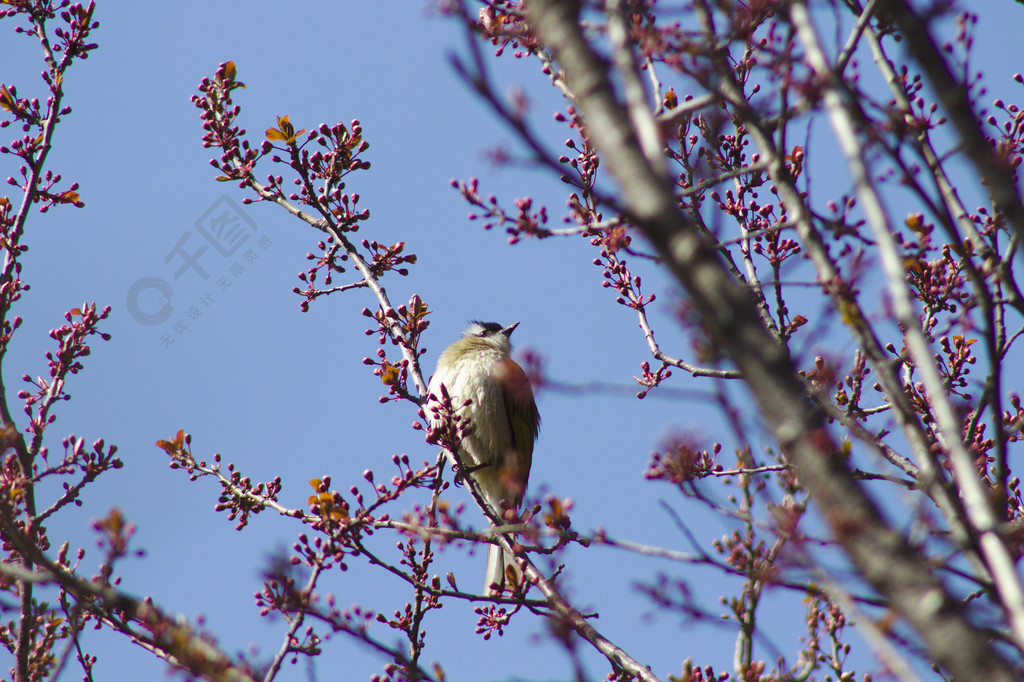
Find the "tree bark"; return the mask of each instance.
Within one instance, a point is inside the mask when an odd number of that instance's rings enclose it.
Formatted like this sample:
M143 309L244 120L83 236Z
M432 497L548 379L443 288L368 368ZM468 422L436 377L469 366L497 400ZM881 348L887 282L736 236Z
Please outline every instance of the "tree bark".
M679 208L665 165L648 163L628 113L609 79L610 66L585 39L579 24L579 3L572 0L525 0L529 23L538 40L555 56L583 114L590 135L620 187L626 210L658 251L668 269L688 293L712 342L725 353L742 373L761 415L817 504L834 535L862 575L918 633L934 661L961 680L1019 680L1008 661L992 645L988 634L968 622L962 607L928 565L925 556L887 523L879 508L855 480L826 427L824 415L810 399L785 348L772 337L759 320L751 294L732 278L712 244L702 237Z

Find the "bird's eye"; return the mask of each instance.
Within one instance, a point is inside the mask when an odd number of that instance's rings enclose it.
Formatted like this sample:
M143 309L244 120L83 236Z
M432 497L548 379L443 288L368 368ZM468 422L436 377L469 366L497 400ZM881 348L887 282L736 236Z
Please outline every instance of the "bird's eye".
M478 334L479 337L486 337L488 334L488 330L484 329L485 330L481 330Z

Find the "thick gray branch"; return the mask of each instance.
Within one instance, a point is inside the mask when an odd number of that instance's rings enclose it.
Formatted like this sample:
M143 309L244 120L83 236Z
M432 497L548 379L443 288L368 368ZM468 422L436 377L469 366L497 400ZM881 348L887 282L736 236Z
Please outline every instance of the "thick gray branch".
M626 112L609 79L609 65L589 46L578 24L579 3L563 0L526 0L528 19L535 34L559 62L605 164L617 180L631 216L661 254L667 267L690 295L714 344L725 351L743 374L764 419L823 512L824 517L862 575L910 622L927 646L933 659L960 679L1016 680L1009 663L990 645L988 636L966 620L961 606L929 568L924 556L886 522L877 506L854 479L826 429L823 415L806 395L785 348L770 335L759 320L751 294L732 279L720 257L679 209L665 168L650 168Z

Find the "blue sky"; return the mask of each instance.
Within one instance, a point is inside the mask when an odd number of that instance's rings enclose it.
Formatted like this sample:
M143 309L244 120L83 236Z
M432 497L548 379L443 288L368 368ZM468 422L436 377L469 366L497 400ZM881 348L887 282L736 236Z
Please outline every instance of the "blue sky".
M361 235L388 244L401 240L420 258L408 277L384 280L395 304L417 292L433 308L424 371L470 319L522 322L512 341L542 353L553 378L568 382L611 382L628 387L648 353L634 316L601 287L590 246L581 238L507 245L503 236L466 220L468 209L448 181L476 176L510 208L513 198L531 193L558 216L566 198L561 186L545 174L490 166L484 150L515 141L452 72L446 55L463 49L464 33L419 3L187 2L171 4L99 2L98 50L68 74L65 92L74 112L59 129L50 167L80 184L85 210L63 209L30 217L24 275L33 286L16 312L25 318L7 362L7 385L16 387L22 374L44 374L48 331L84 299L113 307L110 342L96 344L51 433L53 450L66 432L118 444L125 467L91 486L81 510L52 519L51 538L87 548L87 563L99 558L89 524L116 505L138 526L134 544L146 557L121 564L122 587L193 620L198 614L230 653L258 646L264 659L278 648L284 625L259 618L252 598L269 555L291 545L299 526L264 512L242 533L213 509L220 489L209 481L190 483L152 443L183 428L192 434L194 451L208 459L217 451L255 481L283 475L285 505L302 506L310 491L307 480L328 474L340 491L361 482L363 469L389 476L393 452L432 462L436 453L410 425L416 416L408 404L378 404L381 384L360 361L376 350L359 310L376 304L367 292L355 291L318 301L303 315L292 289L320 235L274 206L258 205L236 209L251 223L253 260L206 252L207 281L188 270L176 281L172 252L210 208L245 197L232 183L216 183L191 97L200 79L232 59L248 89L236 93L244 124L256 142L279 115L288 114L297 128L360 119L373 168L349 178L371 215ZM670 488L642 480L649 454L669 432L685 429L711 441L730 437L710 403L707 385L677 375L676 387L694 392L685 398L540 395L542 426L530 486L574 499L574 522L583 532L603 525L612 535L686 550L685 543L659 506L662 499L677 502ZM662 570L685 576L705 607L714 608L723 583L708 571L637 558L600 548L570 553L567 569L577 604L600 612L597 629L663 676L678 672L682 658L730 670L734 635L725 628L682 629L676 615L656 614L631 585ZM571 671L568 661L543 639L544 622L521 614L501 637L484 643L474 632L472 606L452 601L428 619L427 660L440 660L452 680L564 680ZM1024 63L1020 43L1004 34L1019 23L1019 9L1006 2L1001 11L1015 20L1001 22L998 11L982 17L980 47L993 93L1015 100L1010 75ZM192 304L204 313L184 327L142 325L125 306L132 284L147 276L171 282L182 313ZM404 604L409 592L354 560L350 570L323 583L340 604L356 603L388 613ZM119 638L89 632L85 645L100 656L96 679L160 679L166 666ZM0 23L0 80L37 95L38 46L12 34L9 23ZM534 62L492 61L503 83L526 83L553 146L567 135L549 119L559 103ZM327 644L317 679L366 679L383 661L343 637ZM802 609L768 607L771 638L791 657L802 625ZM464 586L480 583L485 557L451 549L440 557L437 572L454 571ZM726 523L685 502L677 508L706 543L730 530ZM666 307L655 316L664 345L689 352ZM307 680L303 663L285 668L281 680ZM645 283L670 303L657 273L645 273ZM600 659L586 657L593 678L608 672Z

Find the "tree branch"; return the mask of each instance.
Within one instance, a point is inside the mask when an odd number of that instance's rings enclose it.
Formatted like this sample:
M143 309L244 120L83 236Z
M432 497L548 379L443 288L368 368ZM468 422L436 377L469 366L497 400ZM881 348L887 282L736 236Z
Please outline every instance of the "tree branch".
M1016 680L1010 665L989 642L988 636L965 619L962 607L927 566L924 556L886 522L877 506L857 484L826 428L822 412L812 408L787 352L761 325L749 293L734 282L711 244L701 237L680 211L663 166L650 167L609 78L609 67L586 41L579 27L579 3L565 0L526 0L529 22L536 35L557 58L585 116L591 134L620 187L634 220L656 247L674 276L688 291L713 342L726 351L743 374L767 424L812 493L828 524L866 579L915 627L935 660L962 679Z

